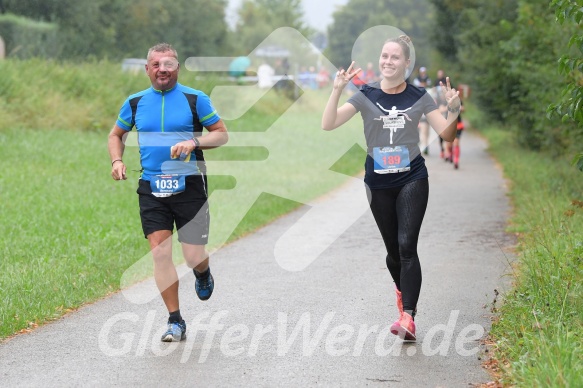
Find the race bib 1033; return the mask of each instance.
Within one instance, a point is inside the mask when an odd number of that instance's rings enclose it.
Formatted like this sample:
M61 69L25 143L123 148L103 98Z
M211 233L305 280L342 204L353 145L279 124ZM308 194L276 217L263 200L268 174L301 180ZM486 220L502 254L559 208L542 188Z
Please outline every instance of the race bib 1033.
M180 193L185 191L185 175L157 175L152 177L150 181L150 185L152 190L152 194L159 197L164 197Z

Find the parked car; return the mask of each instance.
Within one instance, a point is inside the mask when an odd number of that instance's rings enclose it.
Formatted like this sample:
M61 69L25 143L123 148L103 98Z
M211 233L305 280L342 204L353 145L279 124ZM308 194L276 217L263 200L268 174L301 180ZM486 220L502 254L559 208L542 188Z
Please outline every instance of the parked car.
M137 73L145 71L144 65L148 63L146 59L138 58L127 58L122 61L122 71L125 71L133 73Z

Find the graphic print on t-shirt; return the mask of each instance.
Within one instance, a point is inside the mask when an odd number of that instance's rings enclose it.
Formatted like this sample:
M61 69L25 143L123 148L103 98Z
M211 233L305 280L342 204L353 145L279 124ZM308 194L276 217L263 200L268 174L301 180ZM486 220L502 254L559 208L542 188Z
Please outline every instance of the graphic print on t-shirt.
M387 115L382 115L378 118L374 118L374 120L383 120L383 129L390 129L390 144L393 145L393 134L397 132L397 130L405 128L406 120L410 122L412 121L408 115L405 112L409 111L412 107L402 110L397 109L394 105L390 110L385 108L378 102L375 104L383 111L387 113Z

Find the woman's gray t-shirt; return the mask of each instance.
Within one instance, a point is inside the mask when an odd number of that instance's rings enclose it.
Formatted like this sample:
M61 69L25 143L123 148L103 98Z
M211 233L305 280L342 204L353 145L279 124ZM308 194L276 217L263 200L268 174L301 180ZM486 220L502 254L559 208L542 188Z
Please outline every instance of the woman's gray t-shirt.
M428 177L427 170L418 145L419 141L418 125L422 115L427 114L438 108L435 102L425 89L419 88L407 83L404 91L396 94L387 94L380 89L380 83L376 82L364 86L348 100L361 114L363 121L365 138L367 146L367 158L365 164L365 183L372 189L392 188L402 186L409 182ZM393 161L393 155L395 160L401 162L401 157L409 156L409 171L404 165L388 165L387 160Z

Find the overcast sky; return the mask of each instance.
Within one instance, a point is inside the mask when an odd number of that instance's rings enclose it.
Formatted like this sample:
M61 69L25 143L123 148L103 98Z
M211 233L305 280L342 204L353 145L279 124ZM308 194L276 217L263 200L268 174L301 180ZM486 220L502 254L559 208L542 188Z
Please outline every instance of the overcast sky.
M332 22L332 13L339 7L346 4L349 0L301 0L304 10L305 20L309 26L317 30L326 31L327 26ZM227 22L231 27L235 25L237 20L237 10L242 2L244 0L229 0L229 4L226 13Z

